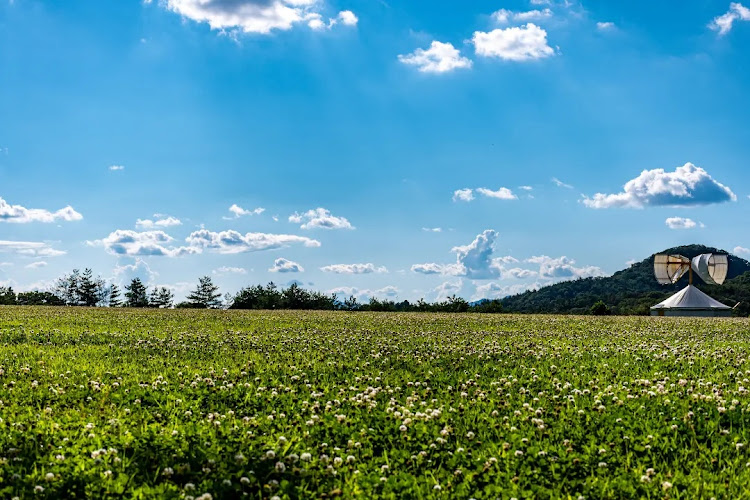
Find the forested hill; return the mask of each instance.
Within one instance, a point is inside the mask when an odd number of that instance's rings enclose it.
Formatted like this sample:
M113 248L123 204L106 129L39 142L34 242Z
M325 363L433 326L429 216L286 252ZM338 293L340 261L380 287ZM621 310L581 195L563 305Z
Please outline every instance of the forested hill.
M526 292L503 299L502 304L506 312L541 313L587 314L593 304L600 300L604 302L614 314L649 314L649 308L687 285L687 276L674 285L663 286L658 284L654 276L653 267L654 255L608 277L582 279L554 284L535 291ZM698 277L694 276L694 284L713 297L731 307L738 302L742 302L735 312L746 317L750 312L750 262L721 250L701 245L689 245L666 249L660 253L679 254L690 258L703 253L725 253L729 255L729 266L728 279L723 286L707 285Z

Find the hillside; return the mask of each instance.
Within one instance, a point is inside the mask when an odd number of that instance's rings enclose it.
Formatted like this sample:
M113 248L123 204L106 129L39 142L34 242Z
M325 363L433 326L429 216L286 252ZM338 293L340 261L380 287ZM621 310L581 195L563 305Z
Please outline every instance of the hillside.
M609 277L582 279L554 284L535 291L531 291L507 297L502 301L504 309L509 312L542 313L585 314L596 301L603 300L615 314L635 314L644 315L649 313L649 308L684 287L687 283L686 277L675 285L663 286L658 284L653 276L653 255ZM694 277L694 284L706 293L730 306L734 306L738 301L743 303L735 310L737 314L747 316L750 312L750 262L722 250L701 245L690 245L666 249L661 253L680 254L690 258L703 253L727 253L729 257L729 266L728 279L723 286L707 285L698 277Z

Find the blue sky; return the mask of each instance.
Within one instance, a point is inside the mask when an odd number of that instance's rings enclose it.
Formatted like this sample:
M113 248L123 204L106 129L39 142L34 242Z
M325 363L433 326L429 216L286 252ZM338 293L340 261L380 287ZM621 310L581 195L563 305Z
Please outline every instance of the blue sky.
M64 1L0 0L0 282L21 289L47 288L58 275L83 266L121 284L137 274L153 284L173 287L179 297L207 273L228 293L254 283L298 281L323 291L434 300L456 292L468 298L494 297L580 276L607 275L668 246L699 242L750 256L748 159L750 155L750 67L744 63L750 37L750 4L709 1L670 2L440 1L236 0Z

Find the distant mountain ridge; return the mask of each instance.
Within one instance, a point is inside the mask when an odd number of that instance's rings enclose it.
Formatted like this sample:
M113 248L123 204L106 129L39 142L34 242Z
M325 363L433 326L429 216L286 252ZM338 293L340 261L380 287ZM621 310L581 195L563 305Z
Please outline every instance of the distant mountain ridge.
M688 278L684 277L675 285L660 286L654 276L653 270L654 254L647 258L607 277L587 278L553 284L534 291L529 291L504 298L501 303L507 312L538 313L586 314L594 303L601 300L616 314L629 314L644 315L649 313L649 308L686 286ZM723 286L707 285L696 275L693 282L696 286L716 299L732 307L741 302L735 311L739 315L747 316L750 312L750 262L723 250L698 244L670 248L658 253L679 254L689 258L705 253L720 253L729 255L729 267L727 280Z

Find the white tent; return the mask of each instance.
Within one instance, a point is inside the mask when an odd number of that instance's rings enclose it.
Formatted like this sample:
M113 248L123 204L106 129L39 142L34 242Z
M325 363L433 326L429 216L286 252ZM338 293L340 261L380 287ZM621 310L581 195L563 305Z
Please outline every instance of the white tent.
M730 317L732 309L707 295L691 284L657 305L651 307L651 316L693 316L716 317Z

